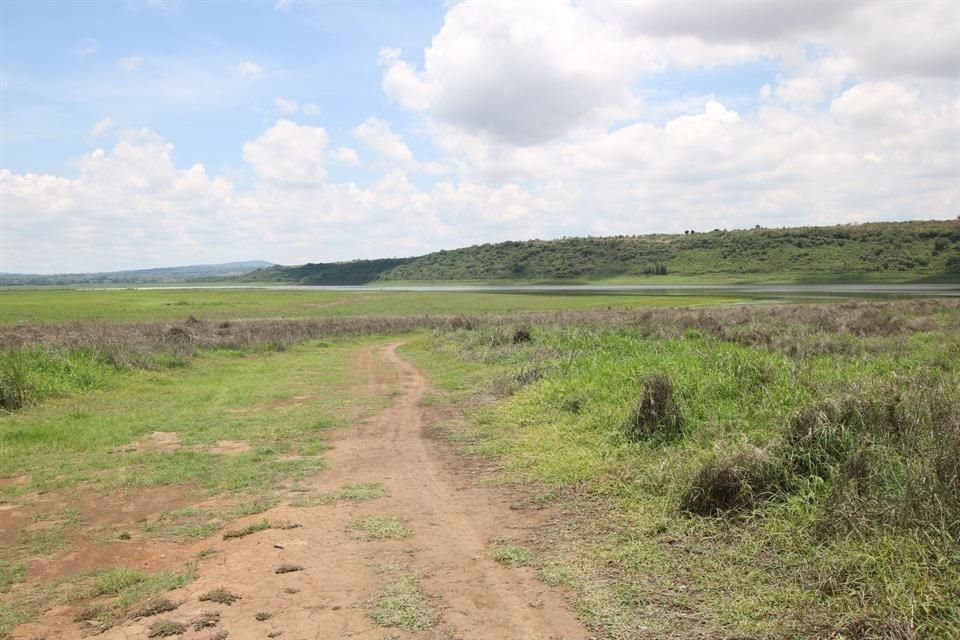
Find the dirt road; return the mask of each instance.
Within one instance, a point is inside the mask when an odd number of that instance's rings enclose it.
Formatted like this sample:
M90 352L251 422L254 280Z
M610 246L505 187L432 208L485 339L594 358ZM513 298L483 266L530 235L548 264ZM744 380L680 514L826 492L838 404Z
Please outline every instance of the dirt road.
M237 540L215 541L220 553L201 561L197 580L168 596L182 605L168 614L130 621L99 636L106 639L146 639L152 622L167 618L187 624L202 612L217 612L221 617L216 627L189 630L177 637L210 639L225 629L233 639L279 637L283 640L351 638L458 638L476 640L576 640L590 636L565 605L560 593L538 581L531 568L502 566L490 557L493 541L522 543L542 522L542 514L510 510L510 492L477 485L477 466L451 452L447 444L429 436L421 402L430 385L418 370L396 353L397 343L361 348L352 369L355 383L343 389L343 393L395 394L393 404L366 422L333 432L328 439L333 448L325 456L330 465L316 479L318 492L335 492L352 483L376 483L386 491L383 497L364 501L336 500L306 508L284 505L234 524L232 528L267 517L273 523L288 522L302 526L288 529L272 528ZM68 606L15 633L14 637L79 638L81 634ZM398 518L410 535L396 539L361 539L351 524L370 517ZM201 594L222 586L242 597L230 606L198 601ZM378 612L402 626L378 626L369 615ZM289 573L275 573L284 564L303 568Z

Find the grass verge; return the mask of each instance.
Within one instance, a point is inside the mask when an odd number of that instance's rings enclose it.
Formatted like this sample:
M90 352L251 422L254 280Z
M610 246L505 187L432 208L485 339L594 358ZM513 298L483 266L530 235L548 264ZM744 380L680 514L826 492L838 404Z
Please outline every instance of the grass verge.
M510 327L475 327L441 331L404 349L469 415L454 437L471 453L502 458L510 475L562 500L563 512L533 563L547 582L571 583L580 614L604 638L684 637L696 633L761 637L944 638L960 636L960 613L951 603L960 601L960 466L960 416L951 398L960 395L960 311L954 303L917 301L655 312L619 326L543 325L530 329L530 340L514 341Z

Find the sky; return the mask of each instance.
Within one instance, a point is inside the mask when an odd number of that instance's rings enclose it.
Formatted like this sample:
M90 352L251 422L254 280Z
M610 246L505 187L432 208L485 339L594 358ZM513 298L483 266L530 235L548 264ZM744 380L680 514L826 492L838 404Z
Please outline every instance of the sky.
M734 228L837 224L870 221L956 218L960 212L960 2L771 0L602 2L363 2L130 0L119 2L1 1L0 6L0 271L37 273L99 271L258 259L285 264L413 255L487 242Z

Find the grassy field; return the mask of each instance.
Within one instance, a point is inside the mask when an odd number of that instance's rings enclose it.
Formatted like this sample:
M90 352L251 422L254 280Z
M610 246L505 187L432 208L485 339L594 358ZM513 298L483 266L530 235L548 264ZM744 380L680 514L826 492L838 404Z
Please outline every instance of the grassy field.
M206 350L169 367L118 368L91 357L87 352L50 351L40 347L21 355L52 390L0 419L0 505L18 505L19 527L0 530L0 637L54 603L107 595L112 597L96 617L105 626L147 598L190 581L194 569L189 566L181 572L142 573L122 564L115 569L59 575L5 598L1 595L30 577L30 572L75 550L94 556L121 544L117 558L123 563L122 549L141 540L191 542L212 536L238 518L267 510L283 496L300 500L314 499L302 481L324 467L324 433L387 405L390 396L373 397L347 396L327 392L350 378L349 360L364 341L342 339L332 342L308 340L279 351ZM159 502L170 507L158 516L139 522L125 521L119 506L97 506L104 497L122 503L125 495L135 504ZM188 506L215 497L215 502L202 507Z
M305 506L380 496L378 485L351 485L334 494L312 495L304 479L324 467L325 432L388 405L391 395L340 394L359 349L401 335L409 341L400 351L427 373L438 390L427 402L445 409L447 434L465 453L495 458L505 470L500 479L524 488L516 509L556 508L558 513L536 546L496 540L489 556L502 565L536 571L543 582L568 588L577 611L599 638L951 638L960 634L960 414L951 399L960 395L960 307L954 301L701 306L717 298L231 291L34 291L2 292L0 347L0 507L15 505L22 518L0 532L0 636L52 605L95 597L107 603L83 624L107 626L163 592L193 580L195 563L150 573L120 562L114 568L37 578L35 572L71 555L118 549L129 540L193 542L246 531L229 524L281 502ZM89 514L99 500L126 495L166 500L160 514L132 522L101 521ZM404 521L388 516L351 523L349 535L372 539L404 538ZM247 528L272 526L266 519L247 522Z
M622 294L555 294L364 291L337 292L310 290L296 291L252 289L165 289L145 290L123 289L0 289L0 323L29 322L67 322L93 320L124 321L149 321L184 320L191 315L204 320L233 320L249 318L321 318L359 316L476 314L485 313L507 313L575 309L619 309L655 306L686 306L696 304L721 304L743 299L733 295L707 296L634 295Z
M510 468L507 478L536 488L527 507L555 504L563 510L534 559L524 556L546 582L573 585L580 614L606 638L739 637L950 638L960 635L960 490L960 415L952 398L960 396L960 309L920 303L744 308L700 312L654 311L617 326L545 326L517 334L509 327L444 331L408 346L405 352L447 390L447 402L477 407L477 387L488 400L451 427L450 436L476 454L498 458Z

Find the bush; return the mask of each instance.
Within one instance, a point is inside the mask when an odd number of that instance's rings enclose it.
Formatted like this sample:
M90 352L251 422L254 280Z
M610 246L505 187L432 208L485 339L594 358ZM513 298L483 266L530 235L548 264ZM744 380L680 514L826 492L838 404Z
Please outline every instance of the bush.
M737 452L726 457L715 457L703 464L682 496L680 503L681 511L704 516L720 515L731 512L750 510L777 494L783 482L782 468L761 449L750 449Z
M519 344L525 342L529 342L531 339L531 334L529 328L525 327L520 327L515 330L513 334L512 339L513 344Z
M680 412L674 400L674 391L672 381L664 374L657 373L650 376L643 382L638 399L625 424L625 433L630 440L639 441L655 436L673 437L680 434L683 422Z
M28 395L26 376L19 352L15 351L10 351L3 354L0 364L0 408L10 411L18 410L26 404Z

